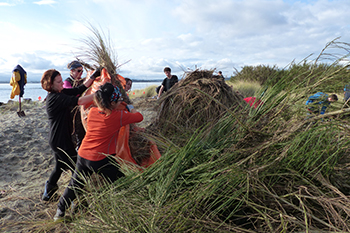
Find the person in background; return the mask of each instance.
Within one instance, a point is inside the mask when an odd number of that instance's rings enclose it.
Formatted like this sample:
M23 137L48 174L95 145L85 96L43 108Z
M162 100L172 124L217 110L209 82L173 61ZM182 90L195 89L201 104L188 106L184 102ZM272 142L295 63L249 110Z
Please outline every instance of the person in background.
M121 127L129 124L141 122L143 118L142 114L136 111L131 105L127 105L128 112L125 108L126 103L122 101L120 89L114 86L110 83L106 83L100 87L99 90L95 93L94 102L97 107L91 108L88 115L86 135L78 152L78 156L76 168L68 186L59 200L58 207L54 219L55 221L64 217L66 209L70 206L72 201L76 198L76 192L85 186L84 180L80 175L89 176L94 172L100 174L110 182L113 182L124 175L116 164L115 160L105 155L115 155L118 135Z
M125 91L126 92L130 91L132 87L132 80L128 78L125 78L126 84L124 89Z
M305 104L308 108L308 114L307 112L308 118L313 116L311 115L316 115L321 114L321 115L325 114L325 112L328 106L332 103L338 100L338 98L336 94L332 94L329 96L326 94L322 92L317 92L317 93L309 97Z
M245 100L244 101L248 103L249 105L255 109L263 104L263 103L259 98L258 101L256 97L247 97L243 99ZM254 107L253 105L254 103Z
M218 71L218 76L222 76L220 77L224 79L224 77L222 73L222 71Z
M171 75L171 69L170 67L166 67L164 68L164 72L166 76L166 77L163 81L161 85L156 90L157 94L158 94L157 98L159 99L162 93L167 91L178 82L178 77L175 75Z
M84 82L84 79L82 78L81 77L83 73L83 68L82 64L78 61L74 60L67 65L67 67L70 71L70 77L69 77L64 80L63 87L65 88L69 88L76 87L80 85Z
M49 133L49 144L54 153L55 162L55 166L48 179L45 184L45 189L41 199L44 201L49 201L58 188L57 183L63 171L69 169L74 170L77 154L74 144L71 138L72 130L73 129L70 113L70 109L75 106L90 103L93 99L94 94L82 97L77 97L87 89L100 74L100 70L96 70L83 84L77 87L69 89L65 89L63 86L63 81L60 72L54 69L50 69L45 71L41 79L42 88L48 92L46 100L46 109L48 117L50 130Z
M75 106L71 108L71 120L73 123L73 134L72 139L75 145L76 149L77 150L78 150L83 139L85 135L85 129L82 123L80 109L76 106ZM74 60L67 65L67 68L70 69L70 77L67 78L63 83L63 87L68 89L76 87L82 84L84 84L83 83L85 79L81 78L82 75L84 70L82 64L78 61Z

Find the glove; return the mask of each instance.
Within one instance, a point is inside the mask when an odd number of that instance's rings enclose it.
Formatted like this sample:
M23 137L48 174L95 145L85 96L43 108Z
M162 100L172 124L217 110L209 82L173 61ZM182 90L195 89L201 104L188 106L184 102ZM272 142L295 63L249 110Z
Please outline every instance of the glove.
M127 108L130 113L132 109L134 109L133 105L127 105L126 108Z
M94 80L101 75L101 68L98 68L90 75L90 79Z

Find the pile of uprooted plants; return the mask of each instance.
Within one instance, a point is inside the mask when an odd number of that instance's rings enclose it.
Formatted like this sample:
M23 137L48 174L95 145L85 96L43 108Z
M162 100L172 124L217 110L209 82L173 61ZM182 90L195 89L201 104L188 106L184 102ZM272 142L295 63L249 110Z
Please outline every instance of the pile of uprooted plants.
M349 216L350 212L349 193L350 189L348 160L350 139L349 134L349 121L343 116L347 111L338 112L322 119L305 119L305 100L314 86L307 81L295 83L291 77L281 78L271 86L264 87L255 95L264 103L255 109L246 104L240 94L236 92L224 81L213 75L213 71L197 70L185 74L183 79L159 99L157 119L140 135L155 142L163 155L157 163L141 172L130 171L125 178L120 179L110 186L97 189L90 185L87 192L81 197L87 207L74 215L70 221L58 223L48 229L56 228L63 224L72 231L135 232L290 232L329 231L350 232ZM332 73L325 72L323 77L309 77L309 79L328 80L332 78ZM338 110L342 107L340 103L328 111Z

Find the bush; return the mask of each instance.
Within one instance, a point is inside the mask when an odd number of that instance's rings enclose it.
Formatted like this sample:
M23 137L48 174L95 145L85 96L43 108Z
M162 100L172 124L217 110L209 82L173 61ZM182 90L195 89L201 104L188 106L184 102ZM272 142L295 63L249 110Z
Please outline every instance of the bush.
M313 64L307 63L304 61L298 64L293 63L286 69L280 69L276 66L271 67L263 65L253 66L244 66L241 71L236 71L230 79L231 82L243 81L250 82L256 82L264 86L274 86L280 79L284 79L289 82L291 81L295 84L299 84L299 88L309 88L309 93L315 93L319 91L326 92L335 92L337 93L342 92L344 85L350 82L350 74L349 69L345 69L343 65L335 64L325 64L327 63Z

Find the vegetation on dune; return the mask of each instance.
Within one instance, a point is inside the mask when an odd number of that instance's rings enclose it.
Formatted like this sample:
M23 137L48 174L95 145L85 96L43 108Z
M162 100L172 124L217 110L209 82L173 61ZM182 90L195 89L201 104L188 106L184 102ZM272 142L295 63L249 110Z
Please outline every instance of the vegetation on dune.
M350 206L349 195L350 187L348 163L349 145L349 121L345 111L331 117L317 120L305 120L306 113L305 102L308 94L319 91L341 91L348 73L348 63L340 66L341 58L335 60L334 64L319 64L320 58L330 57L326 50L312 63L293 64L284 70L260 66L249 69L245 68L232 79L232 85L242 80L259 82L262 86L254 93L248 93L261 99L264 104L255 109L249 107L235 91L240 90L214 77L212 71L197 70L190 73L159 100L158 117L143 135L155 141L162 152L162 157L157 163L141 172L129 171L127 177L117 180L112 186L105 186L90 182L87 188L80 197L80 210L70 219L40 228L41 232L58 229L62 224L73 231L96 232L258 232L331 231L350 232L349 214ZM348 52L349 44L333 41L325 48L336 47ZM342 108L342 103L333 106L333 111ZM260 76L260 71L267 72Z
M242 67L241 71L236 70L230 80L232 82L239 80L241 81L256 82L263 86L272 86L279 82L280 78L289 83L291 79L294 85L299 84L297 88L302 90L307 89L307 92L316 92L320 91L331 92L342 92L345 83L347 83L350 78L350 71L346 67L350 66L346 61L348 56L349 43L340 42L336 39L327 44L319 56L313 61L308 61L307 58L299 63L292 62L287 68L279 68L276 66L263 65L253 66L246 66ZM339 50L345 51L347 54L339 53ZM322 63L322 61L330 61L333 63Z
M146 87L145 89L141 89L135 90L129 92L128 95L131 100L135 98L145 98L154 97L156 96L156 92L155 90L157 86L155 85L151 85L153 86Z

